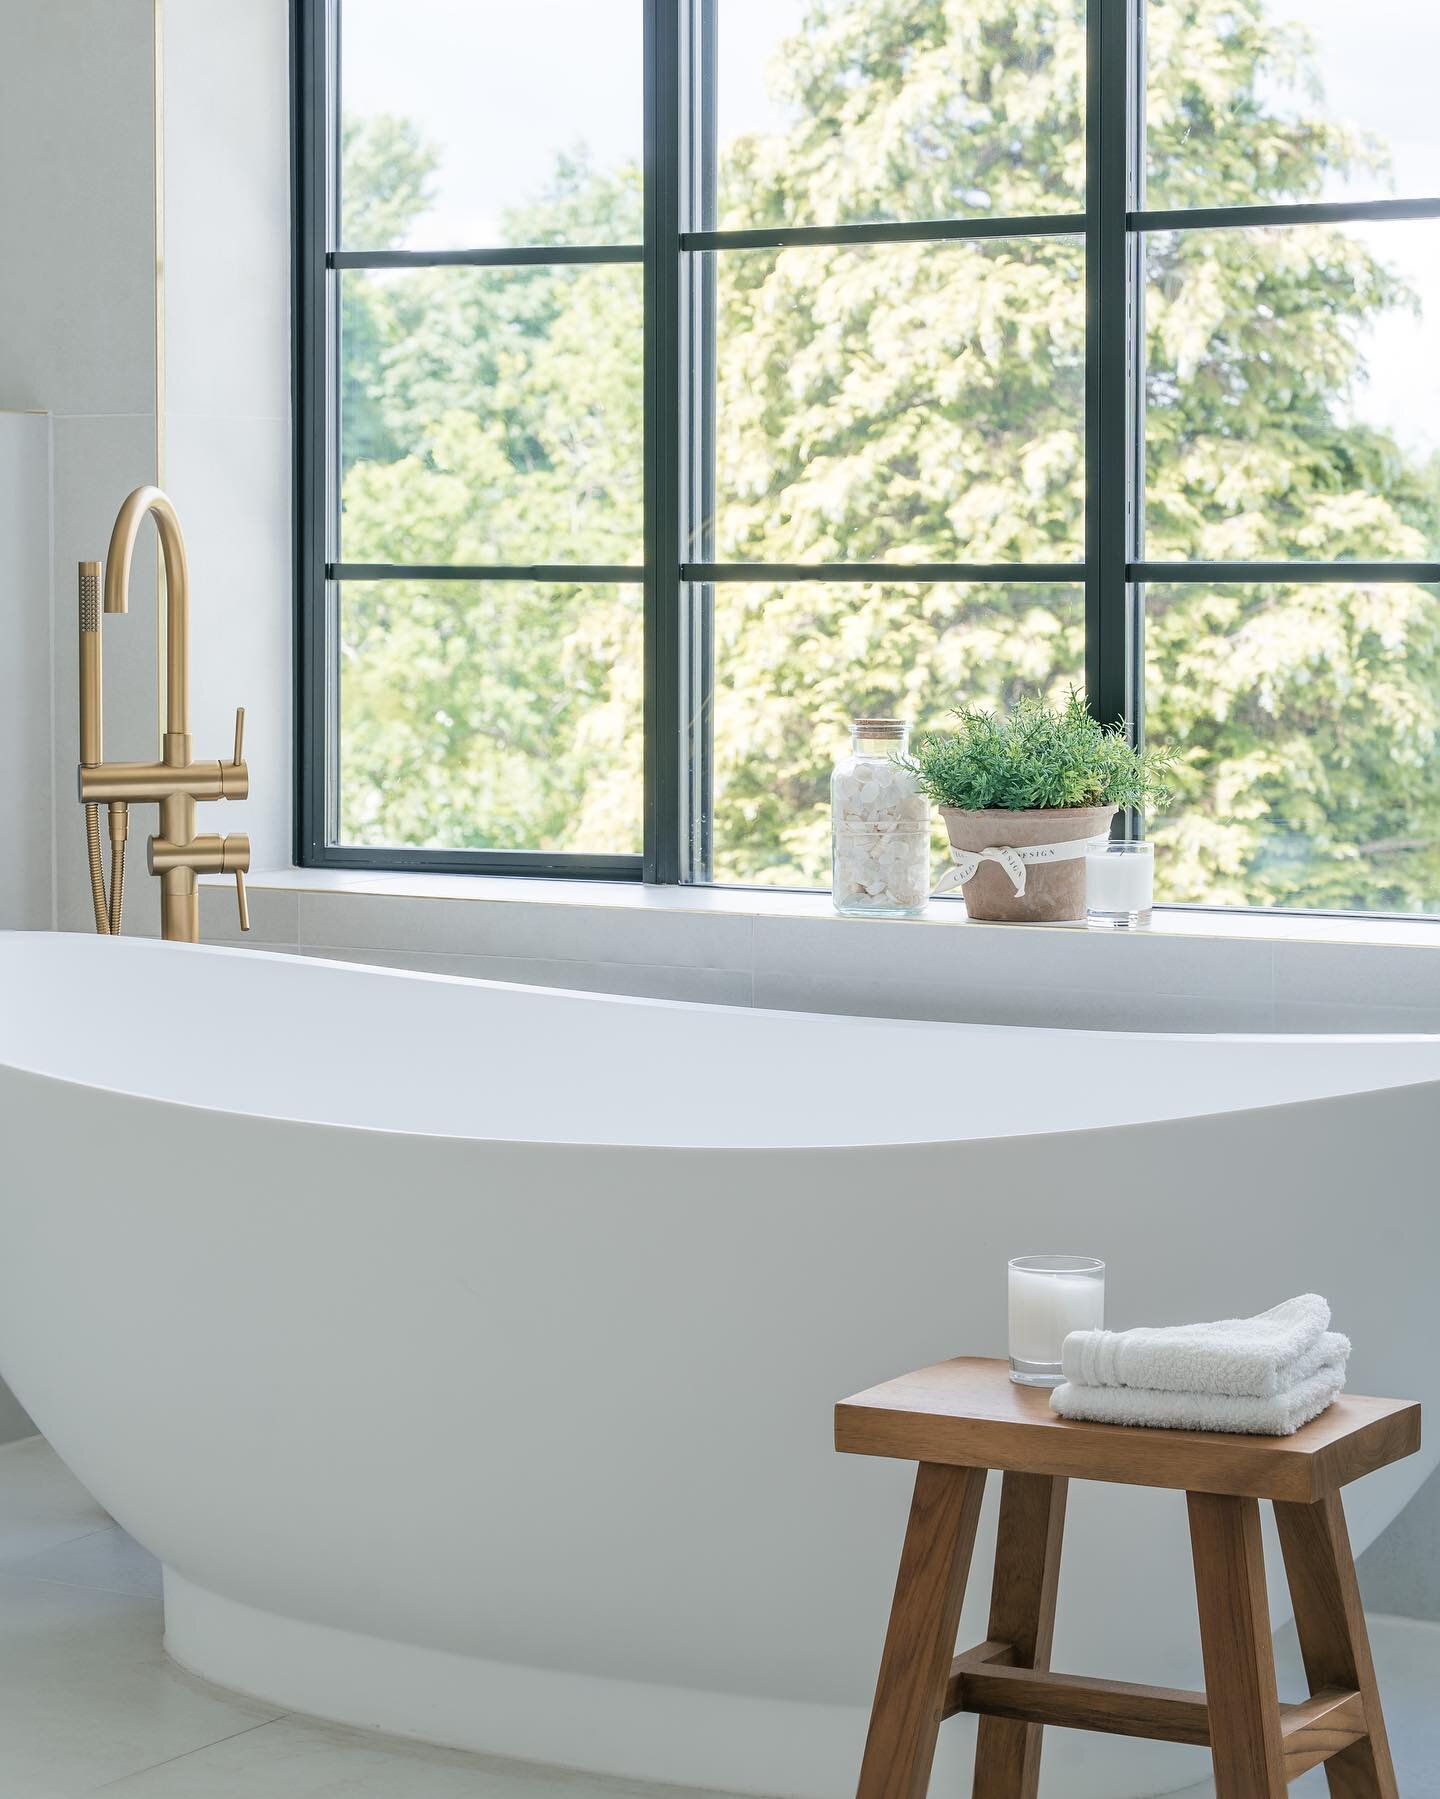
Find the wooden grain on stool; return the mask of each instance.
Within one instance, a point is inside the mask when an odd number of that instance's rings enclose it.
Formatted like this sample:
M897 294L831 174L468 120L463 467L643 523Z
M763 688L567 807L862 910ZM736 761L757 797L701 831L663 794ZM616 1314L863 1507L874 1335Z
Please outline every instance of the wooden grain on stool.
M1050 1409L1048 1392L1011 1383L1005 1362L987 1358L956 1358L895 1379L843 1401L836 1409L836 1447L840 1451L1265 1499L1308 1502L1419 1449L1420 1408L1417 1403L1342 1394L1327 1411L1290 1437L1262 1437L1210 1432L1146 1429L1062 1418Z
M922 1799L927 1790L985 1483L985 1471L920 1465L916 1480L858 1789L861 1799Z
M1065 1479L1010 1471L1003 1478L988 1638L1010 1645L1012 1665L1030 1669L1048 1669L1053 1635L1067 1487ZM973 1791L974 1799L1036 1799L1042 1743L1042 1727L986 1715L979 1724Z
M1282 1799L1287 1789L1258 1503L1253 1499L1191 1492L1188 1505L1217 1799Z
M836 1407L837 1449L920 1461L860 1780L860 1799L921 1799L928 1787L940 1721L962 1710L979 1715L974 1799L1036 1799L1043 1728L1046 1724L1211 1747L1219 1799L1276 1799L1298 1775L1323 1763L1333 1799L1399 1799L1338 1488L1419 1448L1420 1407L1409 1402L1346 1396L1289 1439L1143 1429L1062 1420L1050 1410L1047 1393L1012 1384L1004 1362L959 1357L862 1393ZM1056 1673L1049 1668L1067 1480L1073 1477L1186 1490L1206 1680L1202 1693ZM1311 1696L1291 1705L1278 1701L1265 1586L1258 1500L1274 1501ZM987 1468L1005 1471L987 1640L959 1656L953 1651Z
M1343 1508L1337 1492L1310 1506L1278 1504L1275 1513L1304 1665L1312 1693L1327 1688L1355 1688L1360 1697L1367 1734L1334 1755L1326 1764L1327 1781L1334 1799L1397 1799L1399 1791L1389 1748Z

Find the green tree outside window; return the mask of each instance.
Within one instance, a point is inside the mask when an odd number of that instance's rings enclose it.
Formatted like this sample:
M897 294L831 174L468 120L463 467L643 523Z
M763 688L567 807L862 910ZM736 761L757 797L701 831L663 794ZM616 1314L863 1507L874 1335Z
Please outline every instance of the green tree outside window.
M1084 669L1080 590L1030 585L934 586L905 580L906 562L1078 561L1084 553L1084 247L1051 238L730 252L717 258L716 556L726 561L895 562L893 581L722 586L716 596L714 844L717 879L814 886L828 879L826 776L851 715L894 711L933 726L953 707L1062 695ZM1148 735L1177 752L1174 814L1153 822L1162 895L1174 900L1408 911L1440 909L1440 596L1426 588L1355 584L1151 588L1145 636ZM638 269L605 265L343 276L342 556L351 562L638 562L641 551L641 296ZM1154 560L1414 560L1440 557L1440 469L1353 415L1374 321L1419 302L1367 240L1339 225L1158 233L1147 256L1146 555ZM342 597L342 837L346 842L622 851L640 848L640 589L403 583L349 586ZM1053 212L1083 205L1083 5L1063 0L811 0L804 28L773 64L790 128L725 146L719 224ZM1151 0L1148 103L1151 202L1209 206L1320 198L1328 178L1384 162L1384 146L1266 98L1307 79L1312 51L1259 0ZM425 206L437 156L403 120L352 122L343 149L348 242L384 249ZM595 169L577 149L533 206L507 219L509 242L640 239L639 171Z

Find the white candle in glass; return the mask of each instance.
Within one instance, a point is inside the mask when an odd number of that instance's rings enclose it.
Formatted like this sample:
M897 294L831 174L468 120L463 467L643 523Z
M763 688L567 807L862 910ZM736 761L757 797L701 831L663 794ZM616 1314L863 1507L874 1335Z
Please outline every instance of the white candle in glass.
M1109 841L1102 839L1090 845L1085 858L1087 923L1103 929L1147 922L1153 905L1154 847L1150 841Z
M1026 1384L1056 1384L1060 1377L1061 1348L1070 1331L1104 1327L1104 1263L1093 1258L1070 1256L1036 1256L1013 1259L1008 1268L1009 1344L1012 1378Z

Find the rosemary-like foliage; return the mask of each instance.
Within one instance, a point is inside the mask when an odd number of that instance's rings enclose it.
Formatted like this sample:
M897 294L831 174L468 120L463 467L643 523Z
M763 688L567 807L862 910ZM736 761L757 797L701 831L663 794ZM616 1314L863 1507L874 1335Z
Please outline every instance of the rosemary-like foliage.
M1164 777L1172 763L1168 754L1135 750L1127 741L1122 726L1102 726L1092 716L1081 697L1073 688L1065 705L1057 710L1037 698L1022 698L1007 716L972 708L958 709L955 729L921 735L904 762L930 800L940 806L966 810L999 809L1015 810L1111 805L1127 809L1165 801Z

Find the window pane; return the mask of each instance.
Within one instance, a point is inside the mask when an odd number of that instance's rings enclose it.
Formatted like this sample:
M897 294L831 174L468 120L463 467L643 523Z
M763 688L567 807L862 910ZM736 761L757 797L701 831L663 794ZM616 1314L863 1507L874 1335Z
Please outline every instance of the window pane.
M1154 559L1417 559L1440 551L1440 395L1440 220L1354 226L1312 226L1154 234L1147 241L1147 554Z
M1395 585L1153 587L1147 591L1147 739L1180 753L1176 795L1167 817L1155 821L1157 895L1167 901L1399 912L1440 911L1440 784L1436 780L1436 748L1440 717L1440 589Z
M1440 195L1440 131L1435 103L1435 71L1440 65L1440 8L1431 0L1243 0L1222 7L1207 0L1149 0L1147 19L1148 206L1161 208Z
M798 225L1070 211L1083 208L1085 0L1031 0L943 5L921 0L716 0L720 219L721 226Z
M639 562L642 551L642 279L638 267L602 264L510 269L448 268L342 274L341 436L343 560L424 563Z
M472 247L539 242L638 242L641 234L642 78L642 0L525 0L524 5L461 0L341 0L342 244L352 249Z
M1084 590L1067 586L887 585L802 582L784 585L726 584L714 590L714 872L718 881L806 887L829 886L829 774L848 745L848 721L859 714L904 716L921 729L938 728L960 704L1003 705L1028 692L1057 698L1083 682ZM944 837L936 822L936 855L943 855Z
M1072 560L1083 555L1084 252L1075 239L1045 238L722 253L718 256L716 554L720 560L770 561Z
M583 588L550 584L392 582L346 584L340 602L340 831L343 844L639 853L641 846L642 601L639 585Z

